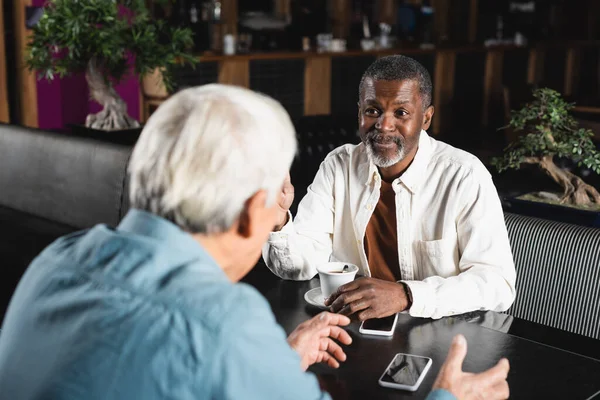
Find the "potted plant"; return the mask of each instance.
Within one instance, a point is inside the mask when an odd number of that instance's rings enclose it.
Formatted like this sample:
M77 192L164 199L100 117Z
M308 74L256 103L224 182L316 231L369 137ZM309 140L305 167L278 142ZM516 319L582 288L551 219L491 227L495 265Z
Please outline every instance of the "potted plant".
M156 76L156 71L160 71L161 79L156 80L157 84L163 84L170 91L172 87L172 72L176 64L186 62L195 63L195 59L186 50L193 45L192 32L188 29L168 26L162 21L153 20L144 0L49 0L40 21L34 28L26 62L30 70L40 71L40 76L50 80L84 71L91 97L103 107L99 113L87 115L85 127L108 131L128 129L139 127L139 123L128 115L126 104L113 87L132 71L141 79L147 74Z
M537 165L555 182L562 188L561 194L543 193L530 193L521 197L528 200L541 201L552 204L569 206L586 211L600 211L600 195L598 190L572 171L573 166L585 167L600 175L600 153L592 140L593 134L590 130L579 127L577 122L569 113L574 105L565 101L558 92L547 88L540 88L533 91L534 100L519 110L511 112L511 118L507 128L513 129L519 136L504 151L503 157L492 158L492 165L500 172L510 169L519 169L525 164Z

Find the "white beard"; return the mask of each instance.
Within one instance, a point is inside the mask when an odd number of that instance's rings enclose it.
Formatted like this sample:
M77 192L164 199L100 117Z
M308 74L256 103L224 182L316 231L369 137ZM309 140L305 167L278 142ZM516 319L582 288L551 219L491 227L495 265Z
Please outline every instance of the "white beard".
M396 164L402 160L406 155L405 146L398 147L395 155L389 158L383 156L376 153L369 141L368 140L365 144L368 156L375 165L380 168L387 168L392 166Z

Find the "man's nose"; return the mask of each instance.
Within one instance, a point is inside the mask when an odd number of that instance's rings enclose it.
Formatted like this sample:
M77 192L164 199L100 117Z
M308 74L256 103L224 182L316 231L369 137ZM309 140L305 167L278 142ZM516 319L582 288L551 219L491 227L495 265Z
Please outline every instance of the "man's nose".
M381 131L388 132L395 130L395 125L393 115L390 115L386 113L383 113L380 117L378 121L377 120L376 128Z

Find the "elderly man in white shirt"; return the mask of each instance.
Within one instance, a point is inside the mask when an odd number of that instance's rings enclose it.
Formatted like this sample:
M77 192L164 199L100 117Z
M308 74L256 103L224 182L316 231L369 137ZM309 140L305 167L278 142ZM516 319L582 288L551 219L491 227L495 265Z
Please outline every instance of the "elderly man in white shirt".
M314 278L318 264L336 260L356 264L362 277L342 287L324 302L332 310L361 320L384 317L404 310L416 317L436 318L478 310L507 311L515 297L515 269L500 201L489 172L475 156L431 138L427 133L434 111L431 101L432 86L430 76L423 66L409 57L396 55L378 59L364 73L359 89L359 131L362 143L358 145L345 145L332 151L324 160L307 194L300 203L296 217L292 218L289 209L295 192L290 181L286 181L279 201L280 219L263 250L263 256L269 268L283 279L304 280Z

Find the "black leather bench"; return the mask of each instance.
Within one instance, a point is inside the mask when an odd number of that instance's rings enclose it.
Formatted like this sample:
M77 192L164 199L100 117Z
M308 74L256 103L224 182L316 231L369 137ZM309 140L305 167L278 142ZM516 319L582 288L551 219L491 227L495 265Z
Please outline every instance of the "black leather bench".
M116 225L127 209L126 182L126 168L132 147L89 139L0 124L0 316L2 316L17 283L28 264L45 247L55 239L65 234L101 223Z

